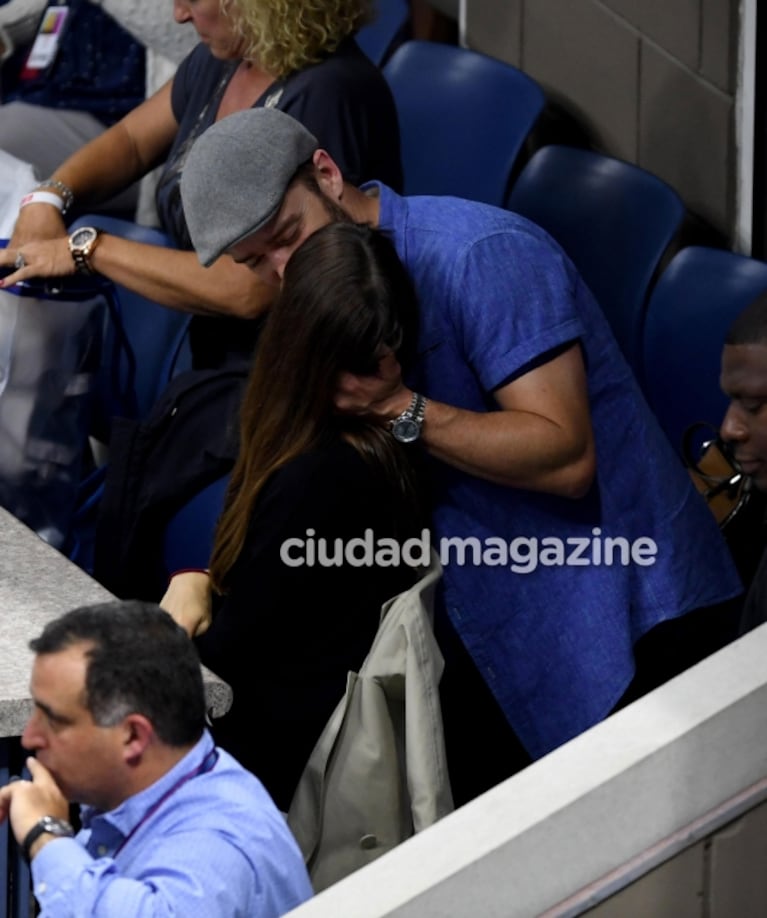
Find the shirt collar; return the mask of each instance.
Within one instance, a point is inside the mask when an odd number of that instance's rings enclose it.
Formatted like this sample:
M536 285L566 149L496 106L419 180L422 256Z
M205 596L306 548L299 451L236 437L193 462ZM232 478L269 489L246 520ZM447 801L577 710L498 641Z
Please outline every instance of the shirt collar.
M370 181L360 186L360 191L364 193L372 189L376 189L379 200L379 213L378 228L387 231L398 225L398 212L404 217L405 207L405 200L385 184L377 181Z

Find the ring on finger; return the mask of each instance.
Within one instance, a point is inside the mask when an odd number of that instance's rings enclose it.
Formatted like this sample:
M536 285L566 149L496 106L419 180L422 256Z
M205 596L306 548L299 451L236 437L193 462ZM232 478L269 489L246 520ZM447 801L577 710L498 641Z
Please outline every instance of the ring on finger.
M19 252L16 257L14 264L15 269L20 269L26 266L26 262L23 253Z

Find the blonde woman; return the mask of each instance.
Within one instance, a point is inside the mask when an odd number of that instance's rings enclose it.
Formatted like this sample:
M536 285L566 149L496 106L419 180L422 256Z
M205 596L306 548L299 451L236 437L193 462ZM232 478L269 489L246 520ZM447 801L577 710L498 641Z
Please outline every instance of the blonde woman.
M174 15L178 23L191 23L202 41L181 64L173 79L109 130L66 160L22 209L2 264L23 266L5 280L6 286L25 278L73 274L76 268L61 209L86 211L165 161L165 168L156 193L161 226L181 248L179 252L100 233L79 260L80 268L103 274L140 294L172 308L246 318L257 316L275 295L274 289L259 284L251 272L224 256L210 270L202 269L190 246L177 186L188 147L207 126L235 111L254 106L278 107L306 125L332 154L354 182L377 177L398 186L401 179L397 122L393 102L384 78L355 45L353 35L369 16L369 0L222 0L174 0ZM230 343L242 350L242 328L229 334ZM207 365L203 348L196 356L198 365Z

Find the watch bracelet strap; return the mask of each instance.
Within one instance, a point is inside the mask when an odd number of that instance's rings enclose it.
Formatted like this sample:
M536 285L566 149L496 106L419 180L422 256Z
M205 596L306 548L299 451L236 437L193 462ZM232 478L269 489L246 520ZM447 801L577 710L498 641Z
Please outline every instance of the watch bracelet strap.
M426 397L418 393L414 393L413 401L411 404L410 410L413 418L417 423L422 424L424 419L427 401Z
M422 395L416 392L413 392L409 405L402 413L395 418L389 421L390 428L398 421L406 419L412 419L419 423L423 421L427 399Z
M23 840L21 846L23 855L26 861L30 862L30 850L34 843L44 834L51 834L56 837L74 837L74 830L70 827L71 836L62 834L60 835L48 828L46 824L46 817L43 817L34 824ZM64 820L60 820L67 825Z
M89 275L93 275L94 273L87 256L81 253L76 253L72 252L72 257L75 264L75 268L78 273Z

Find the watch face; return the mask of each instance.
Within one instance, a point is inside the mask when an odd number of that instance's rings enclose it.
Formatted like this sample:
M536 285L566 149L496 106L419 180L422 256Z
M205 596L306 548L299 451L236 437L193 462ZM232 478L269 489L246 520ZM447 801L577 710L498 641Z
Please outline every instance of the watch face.
M397 440L404 443L412 442L416 440L420 433L420 424L416 421L410 418L403 418L396 421L392 427L392 433Z
M91 227L81 227L73 232L70 238L72 246L79 248L94 240L97 234L95 229Z

